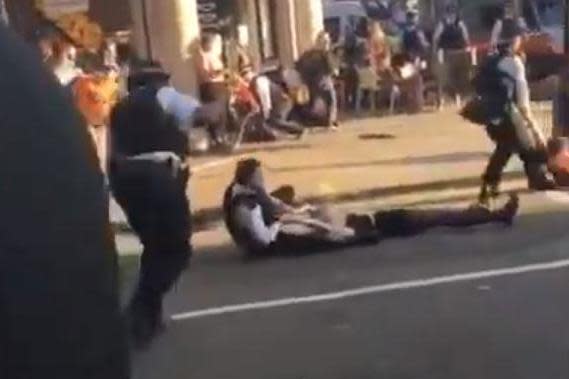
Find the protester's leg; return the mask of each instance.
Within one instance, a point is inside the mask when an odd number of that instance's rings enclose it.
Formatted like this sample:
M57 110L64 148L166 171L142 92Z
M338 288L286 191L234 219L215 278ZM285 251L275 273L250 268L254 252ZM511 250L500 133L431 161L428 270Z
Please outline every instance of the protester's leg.
M253 82L254 90L260 103L263 116L265 120L269 118L271 114L273 107L271 95L272 91L272 87L276 84L271 83L270 79L265 76L258 76Z
M215 102L205 103L196 111L194 118L194 124L204 124L207 126L213 140L219 144L222 142L227 130L228 118L228 112L227 103L222 101L213 101Z
M425 210L399 210L387 212L377 212L374 217L377 229L387 236L402 236L418 234L430 229L443 226L460 228L491 223L496 223L511 224L519 209L519 200L517 195L512 195L506 205L500 209L495 211L491 211L483 207L472 207L465 209L447 209Z
M274 117L270 117L268 121L270 127L274 127L275 129L280 130L289 134L294 134L292 135L300 136L304 134L305 130L301 125L293 121L288 121L281 118L275 115Z
M336 238L332 238L325 233L316 231L312 233L298 234L287 233L281 231L278 236L273 246L272 252L276 254L292 256L297 255L304 255L316 253L330 252L350 247L372 244L377 242L376 235L356 235L352 237Z
M338 120L338 99L333 79L332 77L328 77L323 80L322 87L324 97L328 107L328 126L337 126Z

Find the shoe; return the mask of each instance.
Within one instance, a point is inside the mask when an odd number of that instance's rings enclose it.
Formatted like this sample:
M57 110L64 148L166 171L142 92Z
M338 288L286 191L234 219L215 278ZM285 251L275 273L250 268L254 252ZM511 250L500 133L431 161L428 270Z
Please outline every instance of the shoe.
M481 187L480 192L478 199L478 204L485 208L491 208L491 200L492 200L498 197L500 192L498 183L489 184L484 182Z
M547 178L543 179L538 182L529 181L529 187L531 190L538 191L543 191L554 190L558 187L556 183L552 180Z
M505 224L512 227L514 219L518 213L519 209L519 198L517 194L511 194L508 201L503 208L499 210L494 213L497 217L497 221Z
M308 129L304 128L303 129L297 136L297 140L300 141L304 140L308 132Z
M369 215L365 215L349 214L346 218L346 227L353 230L356 238L364 243L373 243L378 242L379 236L372 217Z

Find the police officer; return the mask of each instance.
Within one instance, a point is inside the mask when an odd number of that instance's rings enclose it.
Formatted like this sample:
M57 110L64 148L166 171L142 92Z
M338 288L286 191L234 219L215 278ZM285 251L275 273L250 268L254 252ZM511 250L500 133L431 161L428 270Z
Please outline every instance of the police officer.
M503 39L501 34L505 31L514 27L519 29L525 33L528 29L527 25L523 17L516 17L515 7L514 6L513 1L509 0L510 1L505 2L503 10L503 17L497 19L494 24L491 35L490 44L490 48L495 51L497 50L499 42Z
M144 248L141 259L139 281L128 309L131 336L135 347L144 348L164 327L162 316L162 303L164 295L170 290L188 264L191 253L191 226L189 202L186 193L189 171L185 162L188 154L188 140L186 134L179 125L177 116L166 112L157 95L158 91L167 83L169 75L156 67L142 70L143 81L138 81L140 87L136 89L114 109L111 119L112 143L110 181L114 196L126 213L129 223L140 238Z
M470 43L468 30L466 25L459 15L457 6L451 5L447 5L443 19L438 23L433 36L433 47L439 69L438 76L437 74L439 97L439 106L442 106L445 89L449 90L454 98L459 107L461 103L461 96L468 86L469 74L471 63L467 49Z
M475 81L475 86L480 96L484 97L491 106L492 110L487 125L487 132L496 145L483 176L483 182L479 197L480 203L487 205L490 198L498 195L502 174L505 167L513 154L517 153L523 161L528 179L529 188L537 190L545 190L554 188L554 183L547 178L545 146L546 142L543 133L539 128L533 118L530 105L530 94L524 62L520 55L522 43L522 30L514 24L510 24L507 28L502 31L502 38L498 45L498 55L485 64L484 72L479 73Z

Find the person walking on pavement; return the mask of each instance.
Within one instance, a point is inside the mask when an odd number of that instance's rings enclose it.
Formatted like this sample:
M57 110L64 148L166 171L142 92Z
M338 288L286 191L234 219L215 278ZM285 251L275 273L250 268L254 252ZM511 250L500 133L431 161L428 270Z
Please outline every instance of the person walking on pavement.
M461 18L458 9L455 5L447 5L443 19L438 23L433 36L433 51L436 58L438 69L437 79L438 85L439 107L444 104L445 90L448 90L455 100L457 106L461 106L462 97L468 86L469 76L469 72L471 65L470 56L468 49L470 42L467 26Z
M403 209L375 212L373 216L365 214L349 214L344 228L332 224L325 219L313 215L315 208L309 205L296 208L291 205L294 200L294 188L290 187L287 191L281 191L289 194L280 200L278 195L270 195L265 186L260 162L254 159L238 161L234 180L225 191L223 205L225 224L234 241L248 256L287 255L300 255L331 251L361 245L376 244L380 238L404 237L419 234L436 227L454 227L458 228L491 223L511 225L518 211L519 203L517 195L512 195L503 208L493 211L483 207L472 207L465 209L412 210ZM301 232L289 229L293 225L301 225L309 229Z
M496 144L485 171L479 197L480 203L487 205L490 199L498 194L502 175L505 167L513 154L517 153L523 161L530 188L536 190L545 190L555 188L554 183L547 178L546 157L545 149L546 141L542 131L533 119L530 103L530 92L523 60L519 55L522 44L522 31L513 23L502 32L502 39L498 45L498 54L484 64L474 81L477 93L489 107L488 120L486 126L488 135Z
M126 213L129 223L140 239L143 246L138 283L127 310L132 341L135 348L144 348L163 330L162 309L163 297L173 286L187 266L192 252L190 241L191 235L190 205L186 192L190 169L185 162L188 154L188 144L187 133L180 127L179 118L180 114L170 113L176 105L170 100L170 94L152 83L163 83L166 79L163 73L156 72L157 77L147 85L136 90L116 106L111 116L112 146L110 169L110 184L116 200Z

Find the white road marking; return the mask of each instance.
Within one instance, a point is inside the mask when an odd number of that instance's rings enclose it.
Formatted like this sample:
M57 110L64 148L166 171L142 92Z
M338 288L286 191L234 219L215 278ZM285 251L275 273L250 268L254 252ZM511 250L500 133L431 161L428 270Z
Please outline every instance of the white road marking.
M500 269L458 274L394 283L359 288L337 292L324 294L293 298L285 298L272 300L231 305L188 312L177 314L170 317L175 321L181 321L219 315L282 307L303 304L325 302L373 294L406 290L429 287L445 284L462 282L475 281L482 279L519 275L528 273L559 270L569 267L569 259Z

